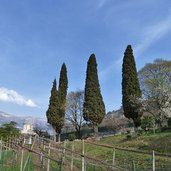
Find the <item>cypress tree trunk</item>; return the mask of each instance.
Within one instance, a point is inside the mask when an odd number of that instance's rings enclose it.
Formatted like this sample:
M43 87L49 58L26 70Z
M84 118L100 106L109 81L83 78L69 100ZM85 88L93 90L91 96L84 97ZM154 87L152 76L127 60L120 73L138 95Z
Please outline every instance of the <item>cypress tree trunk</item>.
M62 142L61 141L61 133L58 133L58 143Z
M53 138L56 143L56 132L54 128L53 129Z
M98 136L98 125L95 125L93 126L95 138L96 137Z

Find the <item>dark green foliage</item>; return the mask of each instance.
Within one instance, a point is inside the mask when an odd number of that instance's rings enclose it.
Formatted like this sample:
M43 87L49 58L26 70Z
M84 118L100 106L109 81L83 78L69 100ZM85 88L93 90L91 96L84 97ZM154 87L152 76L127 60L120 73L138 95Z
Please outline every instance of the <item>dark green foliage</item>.
M49 107L46 113L48 121L48 123L50 123L56 131L57 133L61 133L61 129L62 129L64 123L65 107L66 98L68 83L67 74L66 65L64 64L63 63L60 74L59 85L58 89L57 91L56 79L54 80L53 85L51 92L51 94L49 102Z
M94 54L92 54L89 59L87 65L86 79L85 88L85 97L84 104L83 115L85 120L90 122L94 125L97 125L101 123L104 117L105 113L105 107L101 93L100 88L97 71L97 66L96 59Z
M128 45L124 54L122 69L122 103L125 117L133 119L135 127L141 126L140 125L142 113L138 112L137 108L131 104L131 97L138 98L142 97L141 96L141 92L139 84L139 82L137 74L136 66L131 45Z
M171 118L169 118L168 121L168 127L171 128Z
M68 85L67 70L65 63L63 63L60 74L59 84L58 91L60 94L60 96L61 102L65 103L66 99Z
M56 78L53 83L53 88L52 86L51 94L49 102L49 107L46 113L47 118L48 122L48 123L52 125L55 130L56 128L56 122L59 122L56 117L58 116L59 108L57 95L56 82Z
M62 128L64 123L65 111L66 101L67 91L68 85L67 70L65 63L64 62L61 68L60 75L59 84L57 96L58 96L58 103L60 107L59 109L59 113L58 113L60 121L60 126L59 124L60 131Z
M77 138L76 137L75 133L70 133L68 136L69 141L73 141Z
M19 130L20 129L16 128L17 123L16 125L16 122L11 121L10 123L3 124L1 128L0 126L0 136L4 138L11 136L18 136L19 134Z
M141 124L141 128L145 131L149 131L151 129L155 127L155 120L154 116L150 115L146 115L142 117Z

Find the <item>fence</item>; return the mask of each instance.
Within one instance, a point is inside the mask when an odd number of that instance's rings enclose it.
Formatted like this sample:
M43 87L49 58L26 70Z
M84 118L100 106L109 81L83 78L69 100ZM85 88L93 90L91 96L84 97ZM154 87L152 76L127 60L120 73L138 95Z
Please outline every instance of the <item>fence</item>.
M13 171L52 171L56 170L63 171L69 171L67 170L76 171L108 171L112 170L119 171L124 171L128 170L135 171L139 171L143 170L148 171L154 170L152 171L171 171L171 154L165 154L154 152L155 151L149 152L134 150L125 148L115 147L103 144L98 144L94 142L84 140L80 141L70 142L65 141L60 144L49 139L42 138L36 137L27 136L23 137L11 137L0 141L0 170Z
M134 170L132 171L139 170L137 171L143 170L148 171L171 171L171 154L166 154L160 153L153 151L147 151L137 150L112 146L104 144L99 144L94 142L88 141L86 141L86 143L96 147L96 148L99 147L103 148L110 149L111 152L109 156L108 162L113 163L113 165L123 167L121 168L126 168L129 170ZM113 149L113 154L112 152Z

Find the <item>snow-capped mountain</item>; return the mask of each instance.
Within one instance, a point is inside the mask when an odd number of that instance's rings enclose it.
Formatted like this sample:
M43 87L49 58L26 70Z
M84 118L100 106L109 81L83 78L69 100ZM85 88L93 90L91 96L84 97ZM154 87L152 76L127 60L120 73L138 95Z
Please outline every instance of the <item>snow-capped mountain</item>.
M25 122L32 124L33 124L33 126L41 127L42 128L47 129L48 125L46 119L44 118L37 118L29 116L22 117L9 114L8 114L4 112L0 111L0 126L5 123L10 123L8 122L13 121L17 123L17 127L22 128L24 123L27 123Z

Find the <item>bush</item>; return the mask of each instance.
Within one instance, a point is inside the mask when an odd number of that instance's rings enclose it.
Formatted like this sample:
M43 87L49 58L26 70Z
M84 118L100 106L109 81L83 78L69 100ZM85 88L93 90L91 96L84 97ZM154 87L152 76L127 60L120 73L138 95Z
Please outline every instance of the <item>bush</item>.
M0 127L0 136L4 138L11 136L18 136L20 133L19 129L15 126L17 126L17 123L13 121L9 122L11 123L6 123L1 126L3 127Z
M149 115L146 115L142 117L141 123L141 127L144 131L148 131L153 128L155 127L155 118L153 116Z
M168 121L168 127L171 128L171 118L169 118Z
M133 137L131 136L133 135L129 134L125 136L127 137L126 138L129 140Z
M73 133L69 134L68 137L69 141L72 141L76 139L76 135Z
M138 130L138 131L137 135L140 136L144 134L144 130L142 129Z

